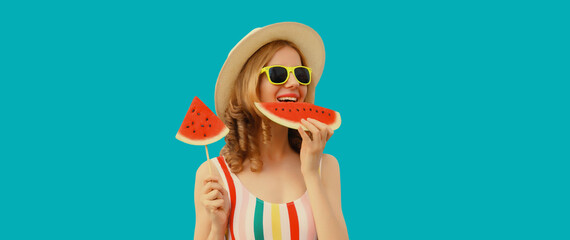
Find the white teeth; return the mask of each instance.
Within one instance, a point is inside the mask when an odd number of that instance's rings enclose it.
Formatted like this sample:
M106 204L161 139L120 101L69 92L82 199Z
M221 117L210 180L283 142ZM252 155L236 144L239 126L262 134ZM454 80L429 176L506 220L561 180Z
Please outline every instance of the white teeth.
M276 100L281 101L291 101L296 102L297 100L297 98L293 97L281 97Z

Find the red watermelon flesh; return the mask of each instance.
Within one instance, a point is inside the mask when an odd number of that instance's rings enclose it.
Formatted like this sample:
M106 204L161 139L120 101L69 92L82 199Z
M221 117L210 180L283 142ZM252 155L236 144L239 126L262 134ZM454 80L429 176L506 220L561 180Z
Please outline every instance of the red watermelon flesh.
M340 115L338 112L309 103L303 102L265 102L263 103L255 103L257 109L269 119L279 124L289 128L298 129L301 125L300 120L310 118L315 119L330 126L334 131L340 127L341 121Z
M176 139L189 144L196 145L207 145L215 142L226 136L229 130L221 120L197 97L195 96L176 135Z

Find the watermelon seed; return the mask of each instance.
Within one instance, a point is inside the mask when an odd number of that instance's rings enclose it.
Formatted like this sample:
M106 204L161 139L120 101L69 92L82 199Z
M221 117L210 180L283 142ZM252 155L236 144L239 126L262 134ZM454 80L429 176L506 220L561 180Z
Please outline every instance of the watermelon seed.
M211 127L211 124L209 124L209 127Z
M330 112L328 115L331 116Z
M282 111L284 111L284 108L282 108Z
M194 125L194 122L192 120L191 124Z
M305 111L305 108L303 108L303 111Z
M204 137L206 137L206 134L204 134Z
M206 121L208 121L208 118L206 118Z
M279 108L275 108L275 111L279 110L277 109Z
M204 125L201 125L201 127L204 127Z
M197 131L193 130L193 134L194 133Z
M192 113L196 112L195 111L195 109L192 109Z
M201 113L197 113L198 117L200 114Z
M295 110L299 111L301 110L297 109Z
M310 111L312 111L311 107L309 110Z
M324 114L324 111L321 112Z
M186 127L189 128L189 126Z
M289 109L289 112L291 112L291 109Z

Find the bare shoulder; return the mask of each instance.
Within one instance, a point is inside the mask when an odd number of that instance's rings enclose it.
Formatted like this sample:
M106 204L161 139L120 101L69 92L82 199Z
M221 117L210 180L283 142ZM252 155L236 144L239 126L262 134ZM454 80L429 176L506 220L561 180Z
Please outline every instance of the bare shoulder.
M322 159L323 163L322 161L323 169L326 165L327 168L334 168L338 169L339 168L339 164L337 158L332 155L328 154L323 154Z
M217 169L214 164L215 158L214 159L210 159L209 164L208 161L204 161L199 167L197 170L196 175L196 182L201 182L210 175L210 170L209 168L211 167L211 175L213 175L219 177L220 177L220 175ZM209 166L210 163L211 166Z
M339 164L337 158L332 155L328 154L323 154L322 159L322 164L321 169L323 177L326 178L332 176L339 176L340 174Z

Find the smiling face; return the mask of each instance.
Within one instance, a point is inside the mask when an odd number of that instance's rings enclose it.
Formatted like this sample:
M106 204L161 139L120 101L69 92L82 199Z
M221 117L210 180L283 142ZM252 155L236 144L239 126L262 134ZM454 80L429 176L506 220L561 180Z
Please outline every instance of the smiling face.
M304 85L300 85L293 73L291 72L287 81L287 82L281 85L274 85L270 83L265 73L260 75L259 84L259 95L261 102L270 102L287 101L304 102L307 92L308 87ZM285 46L276 52L265 66L280 65L290 67L297 66L301 66L302 64L301 58L298 52L293 48L289 46Z

